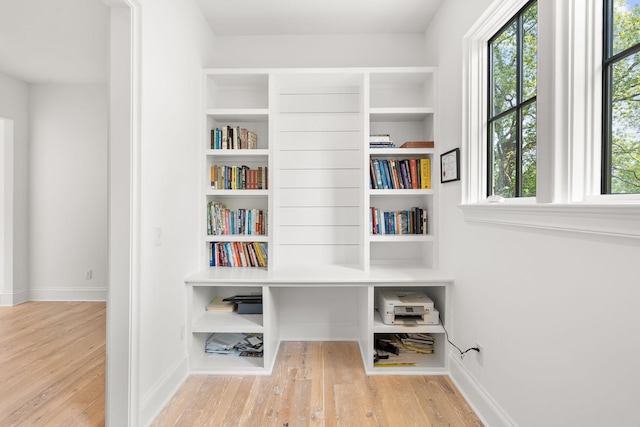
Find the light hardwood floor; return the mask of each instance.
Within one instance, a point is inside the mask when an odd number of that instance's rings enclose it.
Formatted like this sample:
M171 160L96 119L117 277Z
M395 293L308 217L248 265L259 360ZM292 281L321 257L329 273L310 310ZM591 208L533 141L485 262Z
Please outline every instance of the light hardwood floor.
M190 376L155 421L153 427L174 426L259 426L289 427L302 426L377 426L400 427L482 426L482 424L447 376L366 376L357 343L352 342L282 342L273 374L269 376Z
M0 307L0 426L104 426L105 394L105 363L106 355L105 344L106 318L105 303L69 302L30 302L13 307Z
M365 376L357 343L349 342L283 342L272 376L190 376L155 420L153 426L250 426L254 427L271 426L284 427L307 426L376 426L401 427L483 426L447 376ZM0 307L0 427L19 426L104 426L105 370L105 303L45 302L30 302L14 307Z

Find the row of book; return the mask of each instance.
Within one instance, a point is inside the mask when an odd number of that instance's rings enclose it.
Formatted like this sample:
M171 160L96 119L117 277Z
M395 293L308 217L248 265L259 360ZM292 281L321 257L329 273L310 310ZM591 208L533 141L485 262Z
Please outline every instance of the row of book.
M244 128L238 126L234 127L230 126L225 126L221 128L216 128L211 130L211 149L257 149L257 134Z
M259 209L247 209L229 210L223 203L216 201L210 201L207 206L207 235L267 235L267 211Z
M427 210L422 208L414 207L409 210L399 211L383 211L375 207L370 207L370 229L372 234L376 235L395 234L428 234L428 217Z
M431 158L388 159L384 159L370 158L370 188L375 189L431 189Z
M268 189L268 167L259 167L256 169L251 169L247 166L237 166L215 165L211 167L211 185L212 189L228 189L232 190L259 189Z
M210 256L209 263L211 267L267 267L268 259L268 248L266 243L262 242L212 242L210 245Z

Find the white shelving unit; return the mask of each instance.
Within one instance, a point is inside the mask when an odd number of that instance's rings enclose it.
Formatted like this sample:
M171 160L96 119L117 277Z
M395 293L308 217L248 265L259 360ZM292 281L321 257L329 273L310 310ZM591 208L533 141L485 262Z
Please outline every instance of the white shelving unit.
M435 91L436 69L431 67L347 69L217 69L204 71L202 210L202 270L187 278L188 302L188 350L192 372L219 374L270 374L281 340L351 340L359 342L365 368L369 374L438 374L447 372L447 345L441 325L412 327L384 325L374 309L376 291L387 288L423 291L433 299L445 322L450 315L449 287L453 280L437 270L438 236L437 128ZM375 334L426 331L436 338L436 351L411 367L377 367L373 365ZM369 189L369 158L385 159L424 158L431 159L431 188L410 190ZM206 205L213 200L222 202L230 209L263 209L268 211L268 235L206 235ZM372 206L385 210L402 210L418 207L428 210L428 233L417 235L372 235L368 215ZM213 242L260 242L268 244L268 268L209 267L209 245ZM209 171L212 165L268 166L268 190L212 190ZM208 336L214 333L262 333L265 349L263 359L204 354L204 345ZM206 312L205 307L216 295L256 293L263 295L263 315ZM257 150L224 150L211 148L210 130L223 126L242 126L258 134ZM368 135L388 132L399 146L406 141L435 140L436 148L400 149L369 149Z
M231 210L244 209L258 209L270 212L270 189L216 189L211 187L211 166L246 166L251 169L268 168L271 161L270 148L269 74L264 72L229 72L222 70L206 70L204 77L204 84L206 96L204 103L205 118L203 143L204 163L202 178L203 197L202 214L203 230L206 230L206 207L209 202L215 201L223 203ZM257 135L257 149L214 149L212 142L212 130L229 126L246 128ZM270 229L266 235L207 235L203 240L203 265L209 265L210 255L210 245L215 242L259 242L269 244Z
M367 163L370 159L395 160L412 158L431 159L431 189L368 189L367 196L368 208L373 207L387 211L405 210L417 207L428 210L428 235L374 235L370 231L367 235L369 254L367 260L371 265L395 263L433 269L437 268L437 184L434 179L437 175L436 152L434 148L374 148L368 150ZM396 69L376 70L370 72L369 97L370 101L369 116L369 134L388 134L398 147L408 141L436 141L435 116L435 93L436 73L434 68L413 68L400 71Z

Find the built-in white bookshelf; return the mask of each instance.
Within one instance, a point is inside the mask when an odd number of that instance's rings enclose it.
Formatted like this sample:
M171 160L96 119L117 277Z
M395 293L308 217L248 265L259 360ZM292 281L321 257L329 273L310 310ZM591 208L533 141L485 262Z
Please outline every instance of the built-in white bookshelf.
M369 81L369 135L388 134L396 147L410 141L434 141L436 148L369 148L367 161L374 159L387 162L405 159L428 159L430 163L430 183L428 189L367 189L368 208L374 207L387 211L405 211L417 207L427 212L427 234L380 235L372 232L366 233L369 252L368 261L371 265L407 265L433 269L437 269L437 183L435 179L437 175L436 152L438 144L435 126L435 95L436 71L432 68L415 68L402 70L392 69L371 71Z
M269 74L262 72L232 72L209 70L204 75L204 91L205 95L204 108L203 166L202 183L203 192L202 219L203 229L206 236L203 240L202 250L204 263L211 267L220 268L221 261L218 255L225 249L217 249L215 245L239 242L247 244L254 242L264 244L268 260L269 232L261 234L218 234L207 231L210 220L207 215L208 205L213 202L221 203L231 210L258 210L265 213L263 221L267 221L270 205L270 192L268 186L268 179L270 158L269 101ZM251 267L254 254L250 255L246 249L245 257L241 259L241 265L247 266L233 268L269 268L267 267ZM255 147L247 148L247 131L255 135L257 143ZM224 144L220 143L224 131ZM241 138L241 129L245 138ZM231 138L234 132L237 138Z
M270 373L281 340L353 340L359 342L367 373L445 373L447 345L441 325L428 325L417 329L435 335L438 349L413 367L376 367L373 363L375 334L405 332L408 326L384 325L375 311L375 295L379 289L399 287L424 291L433 299L444 320L450 316L449 287L452 279L438 271L438 148L435 91L437 69L429 67L402 68L306 69L205 69L204 84L201 198L202 270L188 277L188 349L192 371L211 373ZM370 160L430 159L430 187L414 189L370 189ZM229 210L252 209L268 211L267 233L262 235L232 234L212 235L207 232L207 205L213 201L223 203ZM216 333L261 333L265 347L264 358L245 358L203 354L207 336ZM371 206L386 211L403 211L419 208L427 212L427 232L419 234L377 234L372 231L370 219ZM267 251L268 267L210 267L210 245L225 242L232 244L263 244ZM269 187L261 189L224 189L211 187L211 166L267 168ZM217 295L248 292L259 292L264 299L262 315L206 312L205 306ZM211 144L211 131L224 126L248 129L258 136L256 149L220 149ZM369 148L369 134L389 134L398 146L407 141L435 141L435 148Z

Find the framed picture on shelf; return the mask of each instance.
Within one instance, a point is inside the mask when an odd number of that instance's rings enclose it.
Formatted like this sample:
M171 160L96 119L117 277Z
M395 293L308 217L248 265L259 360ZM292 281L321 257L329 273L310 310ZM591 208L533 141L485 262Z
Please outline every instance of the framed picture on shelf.
M459 148L456 148L440 155L441 162L441 183L450 182L460 180L460 161Z

